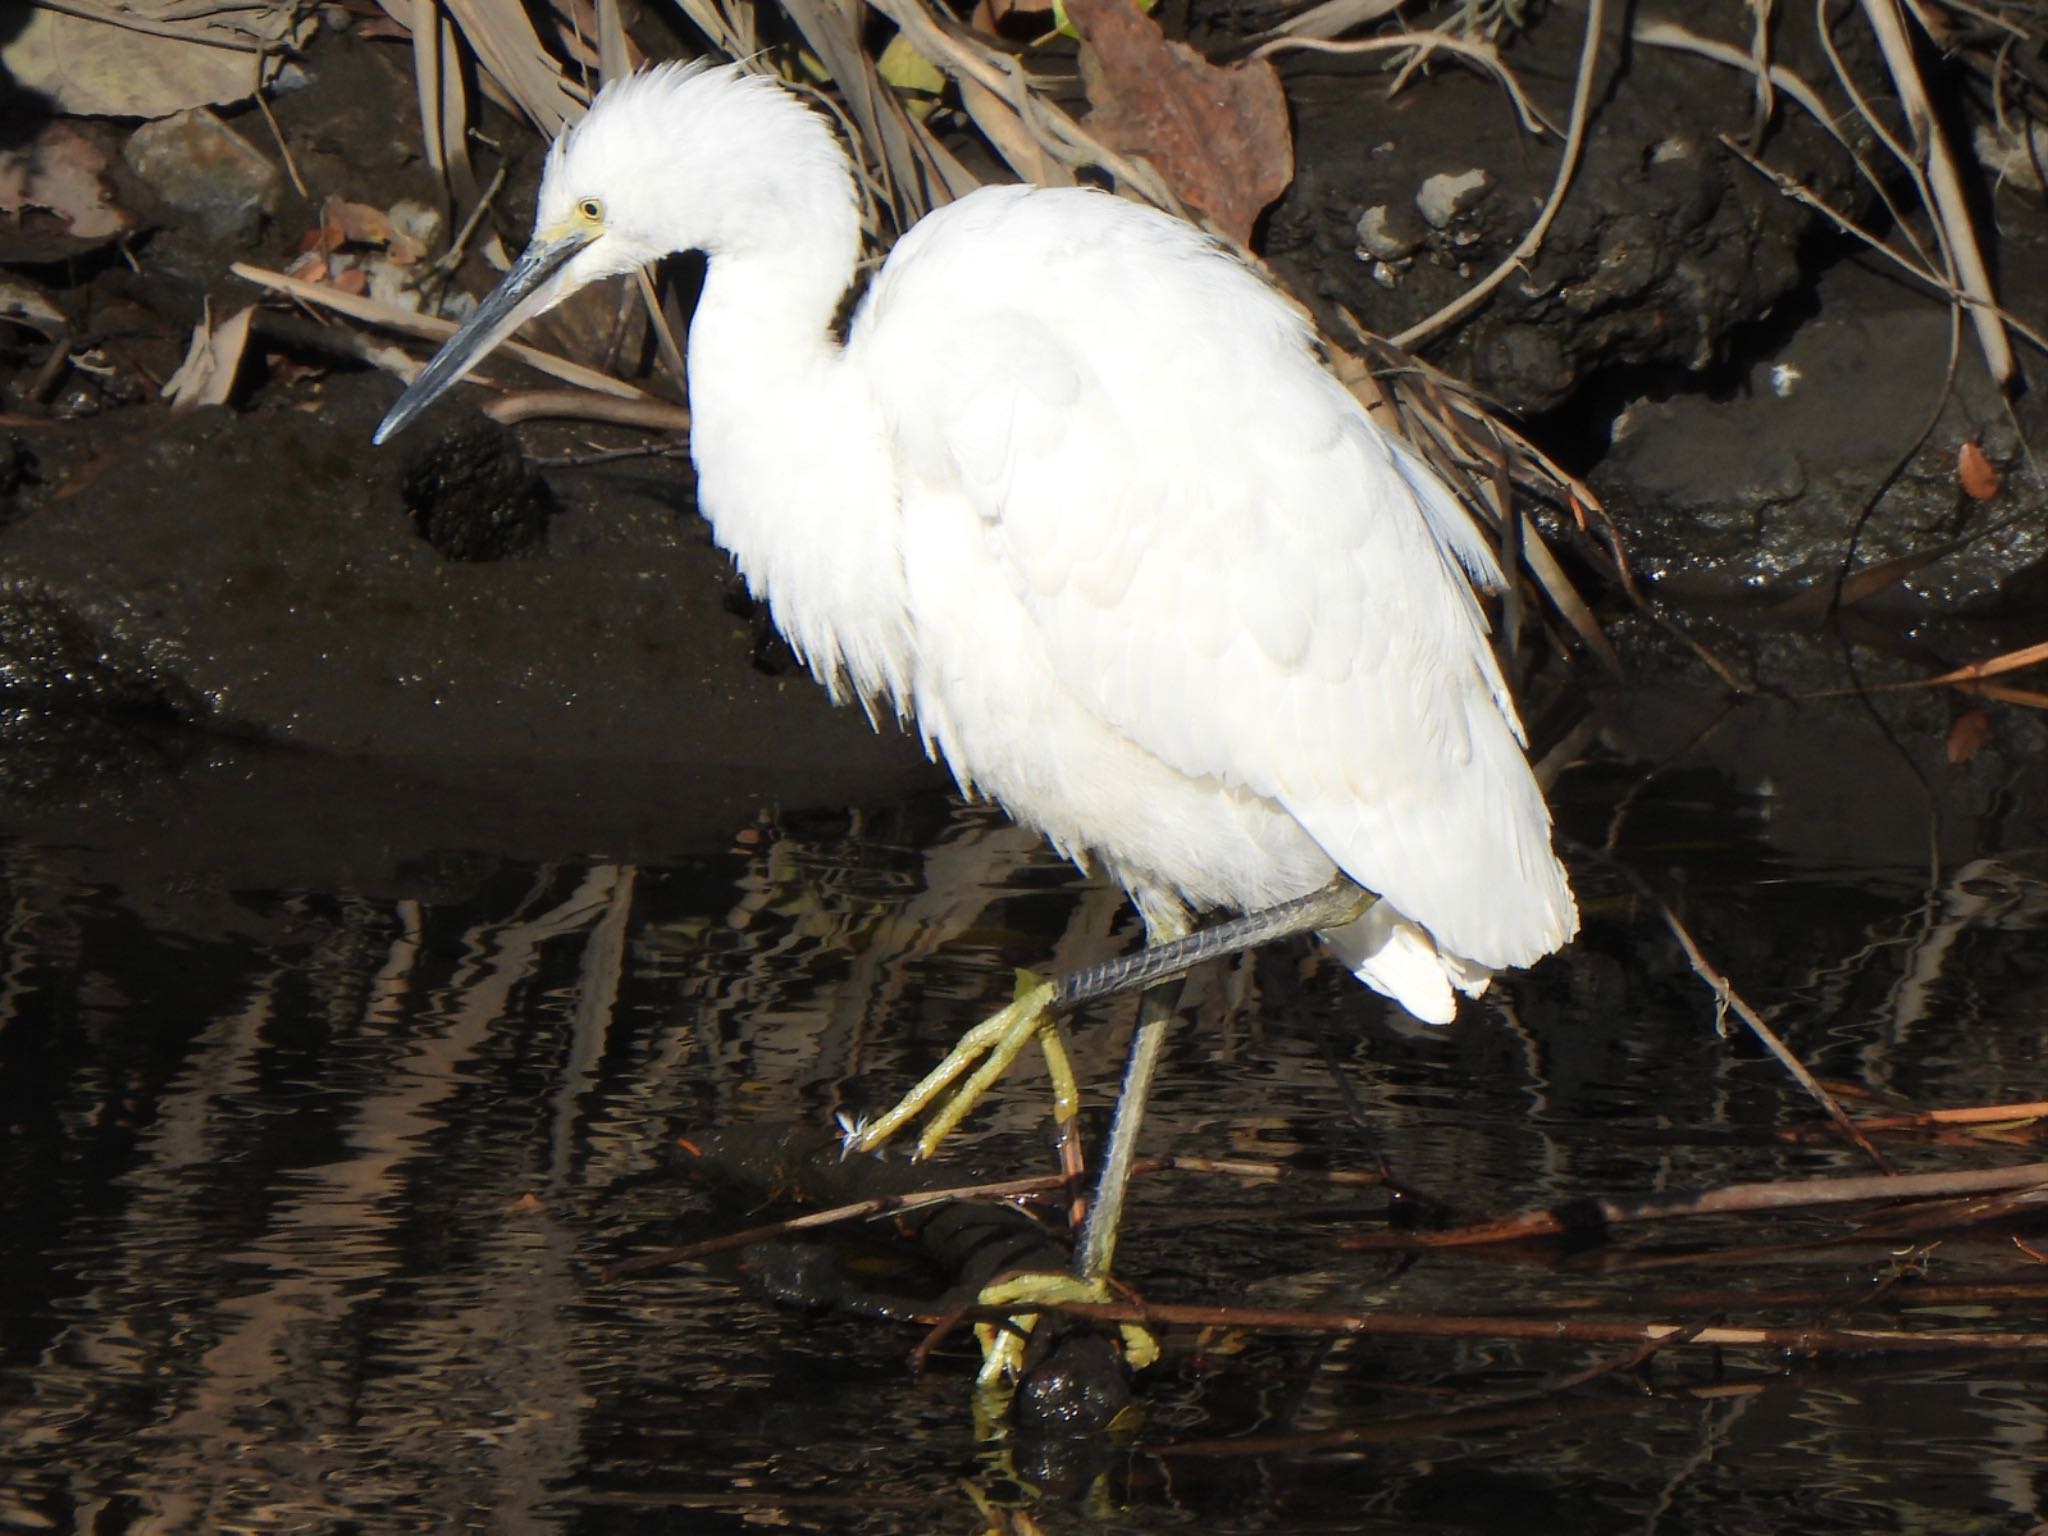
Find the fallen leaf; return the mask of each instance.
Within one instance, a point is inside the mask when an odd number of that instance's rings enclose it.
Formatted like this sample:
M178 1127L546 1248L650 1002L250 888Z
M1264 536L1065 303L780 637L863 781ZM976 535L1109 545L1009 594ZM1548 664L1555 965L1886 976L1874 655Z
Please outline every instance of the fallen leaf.
M1218 228L1242 243L1248 243L1257 217L1292 181L1293 165L1287 106L1276 71L1265 59L1218 67L1184 44L1167 40L1157 25L1125 0L1068 0L1066 9L1083 43L1083 76L1091 106L1087 126L1113 148L1148 159L1186 203L1208 215Z
M71 116L162 118L193 107L247 101L257 85L259 62L263 81L272 81L296 49L307 42L318 24L310 7L275 4L194 4L189 0L122 0L118 5L90 6L34 4L9 5L0 43L0 75L18 93L44 98L43 109Z
M246 345L254 307L248 305L217 327L211 321L210 312L195 329L185 360L163 387L163 398L180 410L206 405L225 405L230 396Z
M337 196L330 196L322 206L320 229L317 236L319 247L330 252L350 243L385 248L396 265L410 265L424 257L426 250L422 242L396 227L387 212L372 205L350 202Z
M39 211L63 221L68 239L90 244L107 242L133 226L130 217L111 201L102 178L109 158L92 140L68 123L52 120L22 146L0 151L0 210L18 221L31 211Z
M2000 488L2000 480L1997 471L1979 445L1973 441L1965 441L1958 450L1957 459L1958 480L1966 494L1975 501L1986 501L1996 496Z
M393 232L387 216L382 210L370 205L350 202L337 196L329 196L323 204L321 217L324 236L335 246L351 242L381 246L388 242Z
M1960 713L1953 722L1947 737L1947 758L1952 765L1961 766L1972 760L1987 739L1991 726L1990 716L1981 710L1970 709Z

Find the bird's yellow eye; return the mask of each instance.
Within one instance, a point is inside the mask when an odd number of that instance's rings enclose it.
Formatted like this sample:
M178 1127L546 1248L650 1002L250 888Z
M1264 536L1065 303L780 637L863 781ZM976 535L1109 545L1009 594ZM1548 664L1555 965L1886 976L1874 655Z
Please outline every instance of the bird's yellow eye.
M582 219L592 223L602 223L604 214L604 204L597 198L585 198L578 203L577 212Z

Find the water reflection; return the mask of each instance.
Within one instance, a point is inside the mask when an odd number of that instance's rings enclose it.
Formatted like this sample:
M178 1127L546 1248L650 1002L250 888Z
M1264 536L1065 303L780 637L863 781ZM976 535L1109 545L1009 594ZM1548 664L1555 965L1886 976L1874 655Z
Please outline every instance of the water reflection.
M1059 1491L1028 1506L1047 1530L1189 1524L1203 1530L2015 1530L2042 1516L2047 1404L2036 1359L1836 1364L1690 1355L1562 1393L1544 1391L1603 1351L1463 1341L1179 1340L1135 1439L1059 1453L974 1442L959 1353L918 1379L902 1365L917 1333L769 1308L717 1264L607 1282L606 1264L744 1217L672 1175L674 1138L752 1122L816 1124L883 1104L969 1020L1007 997L1014 965L1099 959L1129 936L1119 906L998 818L933 797L872 813L756 819L715 849L659 862L521 862L416 850L408 888L216 889L188 879L113 881L77 848L18 842L4 850L7 952L0 978L0 1099L4 1113L0 1526L34 1530L974 1530L1032 1482ZM1814 1117L1771 1062L1714 1032L1710 999L1624 886L1587 871L1585 942L1449 1031L1397 1025L1360 991L1287 951L1206 978L1161 1090L1151 1149L1294 1160L1304 1174L1274 1187L1178 1175L1146 1184L1124 1249L1129 1278L1158 1299L1501 1312L1553 1299L1654 1314L1669 1234L1589 1255L1466 1253L1405 1260L1338 1252L1333 1237L1380 1218L1380 1198L1318 1183L1307 1170L1390 1158L1403 1181L1468 1217L1553 1201L1857 1167L1830 1142L1778 1137ZM1818 1070L1925 1106L2041 1097L2048 991L2039 940L2048 891L2037 861L1980 858L1931 883L1910 871L1787 868L1739 817L1687 865L1695 930ZM974 1123L962 1156L996 1170L1044 1167L1037 1086L1026 1077ZM1887 1263L1885 1246L1748 1261L1734 1280L1863 1285ZM1943 1281L2030 1273L2002 1230L1952 1241L1933 1260ZM1129 1018L1114 1008L1077 1034L1088 1079L1113 1084ZM1334 1054L1367 1117L1353 1126L1327 1068Z

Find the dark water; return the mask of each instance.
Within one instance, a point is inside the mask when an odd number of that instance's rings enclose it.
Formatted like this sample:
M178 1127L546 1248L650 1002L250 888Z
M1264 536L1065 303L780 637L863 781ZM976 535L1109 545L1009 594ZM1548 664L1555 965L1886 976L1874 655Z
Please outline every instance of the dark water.
M1825 1358L1690 1348L1573 1384L1626 1346L1173 1334L1132 1428L1070 1447L978 1436L968 1407L971 1348L956 1340L913 1376L918 1327L786 1311L752 1297L723 1259L608 1280L607 1265L755 1219L676 1171L675 1142L739 1125L815 1125L885 1104L958 1028L1007 999L1014 966L1097 959L1130 935L1118 905L996 818L935 796L874 810L736 820L719 847L631 864L498 858L465 847L401 849L383 876L258 888L172 860L123 862L77 839L21 837L0 851L1 993L0 1529L79 1531L1090 1531L2027 1532L2048 1515L2048 1357L2007 1352ZM1573 1199L1868 1170L1750 1039L1716 1033L1713 1000L1630 884L1582 862L1583 942L1442 1031L1401 1024L1341 975L1290 949L1208 978L1173 1047L1147 1150L1281 1162L1279 1182L1179 1172L1144 1181L1121 1254L1125 1277L1156 1301L1483 1314L1568 1305L1594 1316L2048 1332L2042 1299L1916 1305L1916 1286L2048 1278L2013 1238L2048 1247L2040 1216L1945 1222L1932 1254L1828 1212L1627 1230L1605 1246L1458 1250L1411 1258L1339 1249L1342 1235L1387 1230L1384 1194L1319 1178L1387 1158L1401 1182L1465 1220ZM1656 789L1618 852L1682 903L1702 943L1819 1074L1917 1108L2039 1099L2048 1083L2048 888L2039 859L1992 850L1942 866L1793 861L1772 841L1766 807L1705 774ZM1038 1078L1025 1072L955 1147L967 1170L1045 1171ZM2031 1162L2042 1144L2027 1131L1886 1143L1908 1170ZM1097 1100L1115 1081L1129 1010L1109 1007L1075 1032ZM1613 786L1581 782L1574 831L1597 842ZM1818 1297L1761 1311L1699 1294L1804 1288ZM1908 1266L1893 1309L1853 1305Z

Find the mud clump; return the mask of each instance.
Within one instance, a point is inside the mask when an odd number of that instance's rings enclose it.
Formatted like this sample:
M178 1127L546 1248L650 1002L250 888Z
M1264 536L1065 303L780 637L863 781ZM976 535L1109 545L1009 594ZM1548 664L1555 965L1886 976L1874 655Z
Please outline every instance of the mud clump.
M474 418L437 436L408 466L403 479L403 495L419 533L446 559L464 561L491 561L539 552L545 545L548 525L557 505L546 483L528 463L513 432L485 418Z

